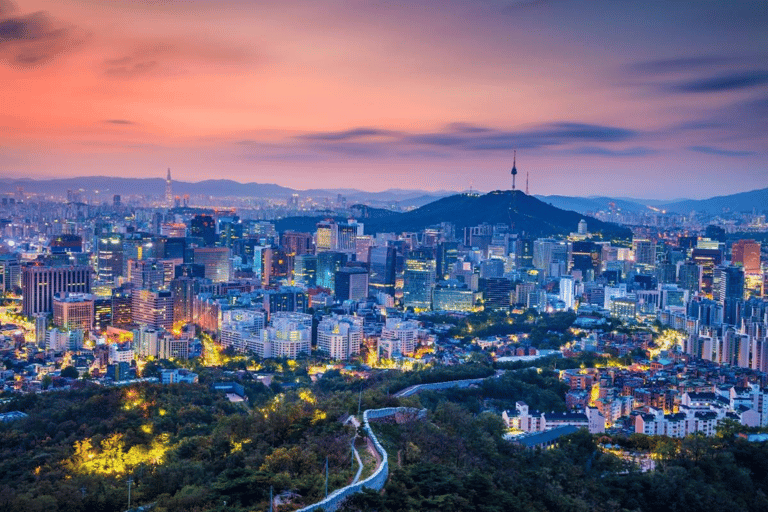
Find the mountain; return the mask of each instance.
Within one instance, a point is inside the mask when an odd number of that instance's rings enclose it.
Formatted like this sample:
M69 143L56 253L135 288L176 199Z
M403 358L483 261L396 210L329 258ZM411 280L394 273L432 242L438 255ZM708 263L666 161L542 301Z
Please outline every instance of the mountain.
M606 211L610 209L610 204L613 203L617 209L627 212L638 213L648 209L646 205L634 200L628 199L605 197L576 197L557 195L544 196L538 195L535 197L546 203L561 209L570 210L582 213L593 213L601 210Z
M395 205L405 208L422 205L453 193L445 191L430 192L419 190L392 189L380 192L371 192L355 189L321 189L299 190L268 183L242 183L225 179L211 179L198 182L189 182L173 180L173 192L177 195L204 195L220 197L228 196L272 198L284 198L295 193L303 197L324 198L335 200L338 195L346 196L348 202L372 203L384 206ZM163 195L165 190L165 180L161 178L130 178L99 176L40 180L24 179L0 179L0 192L13 192L21 186L26 192L52 194L60 194L69 190L82 190L87 193L97 192L107 197L113 194L130 195Z
M759 211L765 211L768 207L768 188L722 196L718 196L702 200L688 200L666 204L664 210L682 213L687 213L693 211L702 212L710 214L718 214L724 211L751 211L755 209Z
M445 222L452 223L460 231L467 227L483 224L513 224L516 231L523 231L532 236L561 235L576 231L578 223L582 218L586 220L590 232L603 234L608 237L631 238L630 230L614 224L603 222L576 212L557 208L519 191L496 191L481 196L475 195L459 194L443 198L411 211L400 213L385 210L369 208L368 214L359 217L364 224L366 233L416 231ZM292 217L277 221L277 230L291 229L305 231L314 231L316 223L326 217Z
M603 222L576 212L557 208L520 191L495 191L484 195L471 195L463 194L446 197L411 211L366 222L366 232L393 231L414 231L443 222L453 223L457 230L483 223L494 224L514 224L515 229L535 236L565 234L576 231L578 223L582 218L586 219L590 232L625 238L631 236L630 230L614 224Z

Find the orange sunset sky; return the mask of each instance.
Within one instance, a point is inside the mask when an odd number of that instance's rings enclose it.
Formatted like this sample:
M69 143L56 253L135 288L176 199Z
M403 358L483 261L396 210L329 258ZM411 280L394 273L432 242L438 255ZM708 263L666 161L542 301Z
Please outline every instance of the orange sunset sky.
M244 182L269 182L301 189L322 187L451 189L508 188L512 151L517 148L520 173L531 172L531 193L582 195L612 194L639 197L701 197L768 186L768 3L756 1L723 2L549 1L246 1L0 0L0 178L117 175L162 178L168 166L179 181L226 178Z

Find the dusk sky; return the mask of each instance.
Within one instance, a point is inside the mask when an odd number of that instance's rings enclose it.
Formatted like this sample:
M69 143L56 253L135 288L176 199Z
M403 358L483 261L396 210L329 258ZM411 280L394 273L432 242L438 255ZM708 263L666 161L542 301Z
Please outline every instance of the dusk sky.
M194 182L213 177L305 188L353 187L369 190L400 188L490 190L509 187L513 148L517 148L518 186L522 188L529 171L531 193L669 198L719 195L768 187L768 3L763 0L690 1L548 0L401 1L89 0L33 0L14 3L0 0L0 176L37 178L96 175L162 177L170 166L176 179Z

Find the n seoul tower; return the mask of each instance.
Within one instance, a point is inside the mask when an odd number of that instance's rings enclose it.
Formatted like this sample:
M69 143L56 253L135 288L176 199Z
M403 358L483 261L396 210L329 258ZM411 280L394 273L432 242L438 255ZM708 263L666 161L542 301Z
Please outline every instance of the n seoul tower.
M514 150L513 157L513 166L511 171L512 179L512 190L514 193L515 189L515 178L518 172L516 168L516 150Z

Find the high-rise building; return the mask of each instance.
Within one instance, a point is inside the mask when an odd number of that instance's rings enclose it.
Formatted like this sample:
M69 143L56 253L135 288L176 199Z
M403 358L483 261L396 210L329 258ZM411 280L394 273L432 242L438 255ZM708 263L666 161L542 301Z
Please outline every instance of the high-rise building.
M238 216L218 217L218 230L217 228L218 238L217 245L223 247L232 248L238 241L243 239L243 226L242 222Z
M406 260L403 280L403 303L405 307L411 307L417 311L423 311L431 309L432 305L432 293L435 285L436 271L436 261L432 258L426 258L419 254L411 254Z
M508 310L510 307L511 299L512 283L509 279L503 278L488 278L480 280L480 285L483 292L484 308L490 310Z
M0 254L0 293L12 292L12 291L21 289L21 278L22 274L20 261L17 254Z
M654 242L648 239L643 239L633 238L633 251L635 264L640 265L645 265L651 267L655 265L656 261L655 256L656 256L655 251L656 251Z
M295 257L294 262L293 275L294 273L294 284L298 286L308 287L307 288L316 286L317 264L317 256L309 254L300 254Z
M36 264L28 264L22 268L22 313L26 316L30 317L38 313L53 313L53 296L58 293L91 293L91 277L92 269L87 266L71 266L53 267Z
M574 308L575 301L574 296L574 281L573 277L569 276L565 276L560 278L559 287L559 299L564 302L566 309L570 310Z
M112 324L112 300L111 295L104 297L94 297L94 328L99 331L103 331L107 329L108 326Z
M289 231L285 231L281 237L281 244L288 254L296 256L311 253L312 251L312 235L308 233Z
M338 234L337 231L338 226L334 221L325 221L317 224L317 227L315 235L315 247L316 253L333 250L335 247Z
M94 298L91 294L71 293L61 293L55 295L53 301L53 320L55 325L67 330L81 329L86 331L93 329L95 314L95 305Z
M276 313L272 317L270 326L264 329L256 336L247 338L245 342L249 350L261 358L284 357L294 359L302 354L310 354L311 348L312 315L297 313Z
M326 251L317 254L317 272L316 281L318 286L335 291L335 278L336 272L346 264L349 256L345 253L332 251Z
M368 296L369 277L367 269L360 267L342 267L336 272L335 277L334 289L337 299L341 301L350 300L361 300Z
M215 244L216 238L216 225L213 218L209 215L195 215L192 219L190 225L190 236L194 237L201 238L206 246L211 247Z
M732 264L742 266L746 274L759 274L761 269L761 244L753 240L739 240L732 245Z
M516 266L519 268L529 268L533 267L533 239L521 238L516 241L515 246Z
M580 271L586 280L592 280L601 267L600 261L600 257L602 250L600 246L591 241L577 241L572 243L571 260L571 269Z
M381 336L381 340L397 340L397 348L390 351L390 356L398 353L401 355L411 355L415 350L418 342L420 326L418 322L409 320L407 321L397 318L388 318L382 329Z
M296 287L282 287L277 290L265 290L263 298L263 306L267 314L271 315L281 312L293 312L304 313L308 307L308 301L303 289Z
M345 360L359 353L363 338L363 318L352 316L335 316L325 318L319 322L317 330L317 348L321 351L328 357L334 360Z
M165 203L167 207L172 207L173 205L172 181L171 176L171 171L169 167L167 171L165 190Z
M702 267L700 283L700 289L701 293L707 296L712 296L714 268L722 263L722 252L718 249L707 249L698 247L693 249L691 258L693 262Z
M117 326L131 324L132 322L132 294L130 289L124 288L120 288L112 290L111 305L111 314L112 324Z
M701 267L691 260L689 260L679 264L677 283L681 286L680 287L693 293L698 293L700 288L701 272L702 271Z
M175 276L175 266L174 261L170 260L147 259L145 260L133 260L129 261L128 270L128 277L134 288L143 288L157 290L166 290Z
M504 276L504 260L496 258L490 258L480 262L480 278L488 279L489 278L500 278Z
M729 299L740 300L744 300L744 287L745 283L744 270L742 267L720 265L715 268L713 274L713 297L718 303L723 304Z
M377 246L375 247L370 247L368 259L369 263L369 294L374 296L379 293L385 293L394 297L395 291L396 267L396 248L389 246Z
M173 320L174 324L180 323L184 324L192 322L194 297L199 289L198 280L190 277L178 277L170 282L170 287L173 297Z
M437 249L436 262L437 279L442 280L449 279L452 267L456 262L458 258L458 242L450 241L439 242Z
M159 291L143 289L132 290L131 310L132 320L134 323L156 329L161 329L171 330L173 327L174 313L174 305L172 293L169 291Z
M194 248L194 263L203 265L205 268L205 277L214 282L225 282L229 281L232 273L230 254L230 249L226 247L208 247L204 248Z
M97 274L97 280L101 282L114 283L115 279L122 275L123 267L123 238L121 234L106 234L96 237L97 249L97 266L96 270Z

